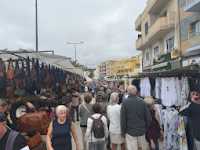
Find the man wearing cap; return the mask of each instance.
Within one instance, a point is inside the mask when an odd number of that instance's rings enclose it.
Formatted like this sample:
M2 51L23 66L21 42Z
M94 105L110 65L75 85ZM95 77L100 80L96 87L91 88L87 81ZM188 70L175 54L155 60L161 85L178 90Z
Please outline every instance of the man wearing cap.
M30 150L26 143L26 141L24 137L22 135L15 131L8 128L6 124L6 115L5 117L4 113L0 112L0 150Z

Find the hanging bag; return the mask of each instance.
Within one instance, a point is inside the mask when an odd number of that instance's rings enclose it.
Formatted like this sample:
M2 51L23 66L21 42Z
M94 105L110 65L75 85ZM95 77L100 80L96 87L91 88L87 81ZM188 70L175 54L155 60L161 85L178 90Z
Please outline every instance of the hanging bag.
M14 144L16 137L20 134L18 132L11 130L8 137L6 144L5 150L13 150L14 146Z

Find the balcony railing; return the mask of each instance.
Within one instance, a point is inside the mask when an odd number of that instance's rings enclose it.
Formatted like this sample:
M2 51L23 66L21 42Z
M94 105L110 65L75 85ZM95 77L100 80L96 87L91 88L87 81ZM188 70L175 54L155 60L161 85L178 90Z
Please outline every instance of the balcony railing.
M164 34L170 30L171 29L175 27L175 16L171 16L173 15L165 17L160 17L159 20L158 18L154 24L153 23L149 30L148 36L148 40L149 40L155 36L155 37L160 36L162 36L162 32Z
M143 48L142 49L143 43L142 37L141 37L137 39L136 42L136 47L138 50L142 50Z
M200 43L200 32L191 32L190 34L189 32L188 42L189 40L189 45L192 47L196 45L199 45Z
M189 38L194 38L192 37L200 36L200 32L192 32L190 33L189 34Z
M148 5L147 8L149 13L154 14L159 14L161 11L169 1L170 0L149 0L147 4Z
M139 15L135 22L135 28L137 31L141 31L142 17L142 15Z
M184 10L187 11L196 12L200 12L200 0L184 0L183 2Z
M161 17L156 20L154 24L153 24L149 27L149 31L147 35L148 36L139 37L136 41L136 47L138 50L142 50L146 48L150 43L155 42L164 36L168 33L171 32L169 31L175 27L175 15L169 15L171 16Z

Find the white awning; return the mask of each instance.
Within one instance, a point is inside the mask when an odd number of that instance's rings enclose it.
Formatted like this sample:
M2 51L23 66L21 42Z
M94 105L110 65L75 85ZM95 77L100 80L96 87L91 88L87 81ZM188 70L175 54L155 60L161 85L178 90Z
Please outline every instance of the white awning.
M196 50L200 50L200 45L197 45L192 47L188 49L187 48L187 52L195 51Z
M70 59L64 56L56 55L53 54L40 52L38 53L32 52L34 53L27 53L25 52L30 52L32 51L28 51L22 50L24 51L18 51L16 52L20 52L21 53L16 53L16 57L15 55L13 55L16 51L8 51L8 52L7 54L4 54L5 52L2 54L0 54L0 58L1 58L5 61L9 60L10 58L13 59L19 59L20 57L25 58L30 57L28 58L33 58L37 59L41 62L45 63L45 64L54 66L63 70L67 71L83 76L83 72L82 69L74 67L70 61ZM12 54L9 52L12 52Z

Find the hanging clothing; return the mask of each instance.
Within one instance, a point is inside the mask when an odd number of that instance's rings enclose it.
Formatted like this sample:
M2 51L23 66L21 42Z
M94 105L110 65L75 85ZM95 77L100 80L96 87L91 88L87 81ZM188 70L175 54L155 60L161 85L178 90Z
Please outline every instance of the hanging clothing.
M176 105L178 96L177 95L177 90L179 89L176 89L176 83L177 83L175 79L176 78L162 78L161 81L162 82L161 89L161 97L162 103L164 106L168 106L169 107L175 105Z
M189 82L187 77L183 77L181 80L181 86L182 84L181 93L181 100L179 104L179 106L183 106L187 104L188 103L188 99L190 94Z
M140 93L142 97L152 96L151 95L151 86L149 78L143 78L140 83Z
M156 78L156 82L155 85L156 83L155 88L155 96L157 99L161 99L161 84L162 86L161 78Z
M183 117L179 117L178 132L179 138L180 136L179 140L180 150L188 150L188 146L186 132L185 128L186 130L184 119Z
M163 119L164 131L164 149L167 150L178 150L178 139L176 135L177 132L176 131L177 126L176 119L173 117L175 117L177 113L176 111L171 111L170 109L166 110L168 109L164 110L163 111L163 117L164 121Z
M193 91L200 91L200 79L198 78L190 78L189 81L190 90Z
M172 77L174 78L156 78L155 93L155 97L162 100L162 104L165 106L169 107L174 105L177 106L183 106L187 103L189 95L190 88L189 87L188 78L186 77L184 77L180 79L176 77L177 78Z
M9 80L13 80L14 78L14 68L12 60L10 60L8 65L7 74L7 79Z
M6 85L6 79L5 74L6 68L4 63L0 58L0 97L5 97L5 90L6 88L5 89Z
M178 115L178 111L173 108L168 108L163 110L162 111L163 118L164 134L164 149L167 150L188 150L186 134L185 130L185 126L184 123L183 118Z
M151 90L151 96L154 96L155 98L155 88L156 82L155 78L149 78Z
M174 78L176 93L176 99L175 106L181 106L182 100L181 96L182 84L182 80L178 78Z

